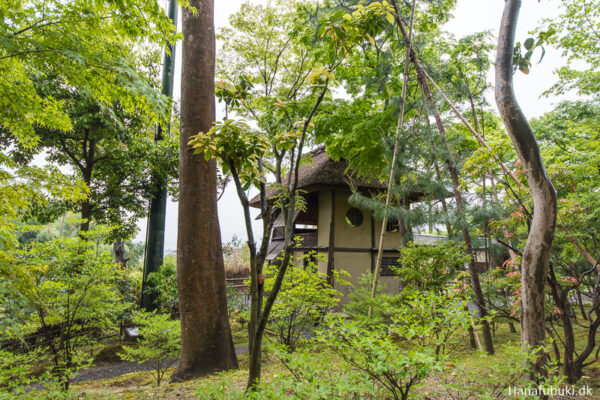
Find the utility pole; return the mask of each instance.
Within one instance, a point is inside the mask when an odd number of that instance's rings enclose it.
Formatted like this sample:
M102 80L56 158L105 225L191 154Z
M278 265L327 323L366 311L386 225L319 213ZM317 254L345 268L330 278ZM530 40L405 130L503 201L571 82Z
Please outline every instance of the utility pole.
M151 286L148 281L148 275L153 272L156 272L163 263L165 224L166 217L167 189L167 183L165 177L156 175L152 178L156 184L157 189L150 201L150 209L148 218L142 287L141 306L147 311L153 311L156 307L155 301L157 296L150 292ZM163 59L162 82L162 94L171 98L173 93L173 89L175 57L175 43L166 46ZM170 0L167 8L168 16L177 28L177 14L178 8L176 0ZM160 142L163 138L163 130L161 124L158 124L156 129L155 138L155 142ZM170 126L171 110L169 110L166 134L170 136Z

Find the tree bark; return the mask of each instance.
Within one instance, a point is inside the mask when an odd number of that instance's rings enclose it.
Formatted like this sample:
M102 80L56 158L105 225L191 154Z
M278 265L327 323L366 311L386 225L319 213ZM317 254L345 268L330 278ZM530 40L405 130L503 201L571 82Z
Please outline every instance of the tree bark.
M524 350L528 351L544 343L544 291L557 215L556 192L545 169L535 137L515 97L513 86L513 72L512 65L516 26L521 4L521 0L506 0L500 28L496 60L496 102L505 125L524 169L532 197L534 208L532 224L523 254L521 281L521 308L522 322L521 339ZM532 365L532 373L543 373L546 357L542 355Z
M115 261L115 262L120 268L124 270L126 268L128 259L126 257L126 251L124 241L121 239L117 240L113 243L113 250Z
M81 216L82 222L81 222L79 231L80 235L89 231L90 227L91 218L92 212L92 206L89 200L87 199L82 202L81 207Z
M202 154L194 156L192 148L188 144L190 137L200 132L208 132L215 118L214 77L215 59L214 0L193 0L190 5L196 9L196 14L187 8L183 8L183 53L181 103L180 166L180 189L178 230L177 277L182 335L181 358L171 380L179 381L222 370L237 368L237 362L231 334L227 311L225 277L217 209L216 162L213 160L206 162Z

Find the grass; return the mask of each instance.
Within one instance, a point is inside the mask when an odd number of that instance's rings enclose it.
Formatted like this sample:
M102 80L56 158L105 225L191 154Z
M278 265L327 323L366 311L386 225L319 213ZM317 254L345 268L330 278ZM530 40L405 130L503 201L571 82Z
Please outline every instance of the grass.
M492 398L496 399L509 398L505 393L505 388L510 382L510 366L517 368L519 361L515 358L520 342L520 333L510 333L506 323L498 323L494 340L497 355L489 356L471 348L466 335L443 364L443 369L438 374L432 375L414 392L432 400L458 399L462 400ZM123 375L115 378L73 385L73 391L88 399L108 400L113 399L163 399L167 400L198 399L197 391L200 386L224 387L223 391L244 390L248 373L247 368L248 356L245 354L238 357L240 369L210 375L186 382L173 384L167 382L157 388L150 372L139 372ZM585 385L593 387L596 395L600 394L600 362L585 369L585 374L578 386ZM263 380L268 382L287 372L279 362L271 357L264 356ZM235 342L239 344L246 341L246 329L234 321L232 325ZM586 333L584 329L576 327L577 348L583 347ZM579 400L598 398L579 396ZM166 377L173 372L168 371Z

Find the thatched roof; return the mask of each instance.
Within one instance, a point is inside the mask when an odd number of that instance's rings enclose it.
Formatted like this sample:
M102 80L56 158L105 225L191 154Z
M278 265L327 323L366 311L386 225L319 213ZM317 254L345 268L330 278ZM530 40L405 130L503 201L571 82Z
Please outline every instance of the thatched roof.
M354 175L347 172L348 164L346 160L334 161L326 154L325 147L320 147L305 155L308 162L300 168L299 173L298 188L308 193L330 188L341 187L348 188L352 185L364 189L372 189L377 191L386 189L386 184L374 179L370 179L358 178ZM250 202L250 206L260 208L260 195L256 195ZM267 192L268 199L274 197L276 192L275 188L270 188Z

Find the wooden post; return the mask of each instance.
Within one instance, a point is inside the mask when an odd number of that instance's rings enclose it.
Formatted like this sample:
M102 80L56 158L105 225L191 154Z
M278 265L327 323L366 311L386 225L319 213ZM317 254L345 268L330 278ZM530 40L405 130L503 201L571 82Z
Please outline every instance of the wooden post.
M335 190L331 190L331 203L330 224L329 239L328 250L327 273L327 279L329 284L333 287L334 283L334 279L333 275L334 267L335 241L335 194Z
M374 251L375 247L375 220L373 216L373 213L371 211L371 219L370 217L371 223L371 253L370 251L371 259L371 272L373 273L375 269L375 255Z

